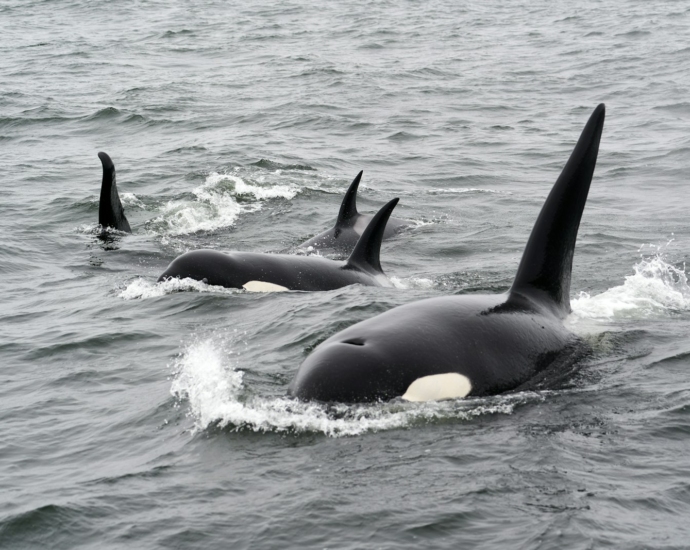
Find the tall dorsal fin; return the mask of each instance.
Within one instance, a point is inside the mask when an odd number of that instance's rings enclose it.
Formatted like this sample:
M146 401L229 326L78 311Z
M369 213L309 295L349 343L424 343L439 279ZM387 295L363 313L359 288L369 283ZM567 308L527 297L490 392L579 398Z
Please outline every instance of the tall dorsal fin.
M555 309L557 314L564 318L570 311L569 299L573 254L579 226L596 163L605 116L605 105L600 103L590 117L569 159L549 195L537 219L529 239L510 292L527 295L534 299L543 301Z
M381 208L371 220L359 239L352 253L346 263L345 268L353 268L361 271L382 273L382 269L380 263L380 250L386 225L394 208L400 199L395 198Z
M363 171L360 171L351 184L346 193L343 199L335 225L336 235L336 239L340 229L352 226L358 214L356 206L356 200L358 188L362 177Z
M103 229L110 227L126 232L131 233L131 228L125 216L123 208L117 191L115 169L114 164L109 156L103 152L97 153L103 165L103 175L99 206L99 223Z

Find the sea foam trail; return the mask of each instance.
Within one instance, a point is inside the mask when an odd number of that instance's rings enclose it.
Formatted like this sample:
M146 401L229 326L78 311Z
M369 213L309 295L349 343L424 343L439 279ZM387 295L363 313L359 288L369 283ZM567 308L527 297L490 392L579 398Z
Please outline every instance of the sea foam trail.
M171 394L181 400L188 399L191 417L195 420L195 430L203 430L212 426L260 432L319 433L334 437L359 435L366 432L388 430L441 419L465 419L488 414L510 414L518 404L545 398L539 394L526 393L487 399L413 404L399 401L370 405L355 405L306 403L285 397L264 397L252 395L244 383L242 371L233 365L224 342L209 337L190 344L173 365L176 372L171 389Z
M255 211L262 208L262 201L281 198L291 201L301 189L295 185L251 184L236 175L213 172L206 177L205 182L192 191L196 200L172 200L163 205L159 216L147 223L147 227L154 232L175 236L204 231L211 231L233 226L242 213Z
M685 271L666 262L661 255L650 258L643 259L633 267L634 273L626 277L622 285L613 287L593 297L583 291L578 298L571 300L572 314L568 320L571 325L583 320L606 321L617 319L633 319L667 315L674 312L690 310L690 289Z

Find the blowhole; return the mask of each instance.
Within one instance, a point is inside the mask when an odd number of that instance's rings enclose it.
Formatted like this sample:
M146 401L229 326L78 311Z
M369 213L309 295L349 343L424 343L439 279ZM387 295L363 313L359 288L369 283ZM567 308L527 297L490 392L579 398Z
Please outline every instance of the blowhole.
M342 343L354 345L359 346L364 346L365 344L365 342L361 339L350 339L352 340L343 341Z

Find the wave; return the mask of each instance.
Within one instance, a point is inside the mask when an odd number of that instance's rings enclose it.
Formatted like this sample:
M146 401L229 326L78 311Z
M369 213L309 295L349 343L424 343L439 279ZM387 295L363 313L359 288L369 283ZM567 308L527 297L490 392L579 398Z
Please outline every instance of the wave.
M128 284L126 288L117 295L126 300L145 299L154 298L179 292L192 291L204 293L231 294L241 291L235 289L229 289L221 286L209 285L205 283L188 278L179 279L173 278L157 283L153 283L142 278L138 278Z
M394 276L388 278L396 289L429 289L434 287L435 283L433 279L421 277L411 277L401 278Z
M207 179L207 183L216 186L225 182L231 182L234 187L234 193L238 196L253 196L258 200L265 200L275 198L283 198L287 200L293 199L300 190L293 185L277 185L261 186L248 184L244 180L237 176L212 172Z
M240 176L213 172L206 177L205 183L193 190L194 200L177 200L169 201L161 207L162 214L146 223L146 228L156 233L176 236L205 231L212 231L233 226L242 213L256 211L262 208L262 201L280 198L290 200L296 196L300 189L292 184L284 185L262 184L260 177L257 185L247 183Z
M232 365L229 358L233 351L225 352L226 344L213 338L209 338L191 343L172 366L175 371L171 392L176 399L189 401L189 414L194 420L195 431L216 427L242 431L290 433L320 433L332 437L353 436L371 432L403 428L444 419L467 420L479 416L498 414L511 414L518 405L545 400L545 394L529 392L488 398L422 403L408 403L398 400L385 403L362 405L306 403L286 397L267 397L252 395L244 380L244 372Z
M243 214L261 210L267 201L278 200L292 201L298 194L313 191L341 196L348 187L338 178L327 175L318 176L304 175L303 170L314 170L300 165L280 165L271 162L272 171L265 170L266 160L261 171L255 168L259 163L245 167L234 167L230 173L211 172L206 175L204 182L189 193L167 201L158 200L153 197L126 192L119 194L127 213L133 210L144 210L158 213L154 217L144 222L144 228L151 234L166 237L174 237L203 232L210 232L233 227ZM422 219L409 220L412 228L444 222L442 218ZM442 192L460 192L499 193L499 191L466 188L446 190ZM93 223L75 229L81 233L92 233L101 227ZM88 199L89 204L98 205L99 195L94 195ZM367 189L367 185L360 185L361 189Z
M119 193L122 205L127 208L133 208L145 210L147 209L146 205L133 193L127 192L125 193ZM96 202L97 202L101 199L97 199Z
M578 297L570 302L573 312L569 319L569 324L576 324L582 320L597 320L606 321L618 319L635 319L667 315L690 309L690 289L685 271L666 262L661 254L650 258L643 259L633 267L634 274L627 276L622 285L613 287L600 294L594 296L582 291Z

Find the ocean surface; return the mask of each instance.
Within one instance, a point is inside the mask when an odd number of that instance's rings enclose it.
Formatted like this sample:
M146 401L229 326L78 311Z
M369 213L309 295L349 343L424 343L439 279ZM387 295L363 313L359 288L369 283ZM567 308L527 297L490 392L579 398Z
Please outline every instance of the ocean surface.
M690 288L686 263L690 256L690 5L681 1L416 2L403 0L325 2L3 0L0 14L0 548L505 549L690 548ZM565 384L541 391L427 404L386 403L368 406L303 404L286 398L286 387L312 348L344 327L415 299L469 293L501 293L509 288L534 221L593 108L602 101L607 105L607 122L574 257L570 327L595 349ZM195 248L296 253L301 242L332 226L344 191L359 170L364 170L359 210L371 214L393 197L401 197L394 215L411 221L410 228L382 247L382 264L393 288L349 287L329 292L254 294L187 282L155 282L174 256ZM101 240L97 224L101 166L96 152L105 150L115 161L120 193L134 233Z

